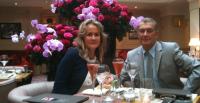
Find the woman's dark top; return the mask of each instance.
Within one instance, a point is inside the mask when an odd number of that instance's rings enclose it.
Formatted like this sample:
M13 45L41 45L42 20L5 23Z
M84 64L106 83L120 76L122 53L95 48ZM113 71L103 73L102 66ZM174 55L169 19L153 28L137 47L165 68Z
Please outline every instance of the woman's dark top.
M85 60L79 56L79 52L77 48L71 47L69 47L65 55L62 59L60 63L59 64L56 75L53 90L52 92L54 93L65 94L69 94L71 95L77 93L81 87L86 77L88 72L87 68L87 64L86 60Z

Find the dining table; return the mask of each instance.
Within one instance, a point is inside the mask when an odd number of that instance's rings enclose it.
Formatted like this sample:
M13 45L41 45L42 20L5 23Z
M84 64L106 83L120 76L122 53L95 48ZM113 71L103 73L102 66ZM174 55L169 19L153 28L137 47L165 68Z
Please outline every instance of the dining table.
M95 95L88 93L81 92L74 95L81 96L88 96L89 98L88 100L83 103L92 103L94 99L97 103L200 103L200 96L199 96L196 94L191 93L190 100L176 100L176 102L164 102L164 100L163 98L159 98L155 97L155 96L152 91L153 91L153 89L139 88L135 88L133 92L128 92L133 88L122 87L124 88L120 88L120 90L116 92L111 90L110 90L106 93L102 95Z
M18 86L30 83L32 78L32 71L30 70L24 70L26 69L22 66L6 66L4 67L0 66L0 70L2 70L2 69L6 71L2 73L0 73L0 78L1 80L5 80L9 79L14 78L17 84L17 86Z
M155 97L152 91L153 91L152 89L140 88L135 88L134 90L130 90L133 88L119 88L117 91L109 90L103 94L96 93L89 91L91 90L86 89L87 92L84 90L74 95L59 94L51 93L45 93L37 95L27 99L22 100L25 101L29 103L37 103L44 102L46 103L48 100L48 103L200 103L200 96L197 96L197 94L193 94L189 95L192 97L190 99L176 100L178 99L174 100L177 102L165 102L163 98L159 98ZM99 90L97 88L96 90L94 89L95 92L99 92ZM39 101L41 102L38 102Z

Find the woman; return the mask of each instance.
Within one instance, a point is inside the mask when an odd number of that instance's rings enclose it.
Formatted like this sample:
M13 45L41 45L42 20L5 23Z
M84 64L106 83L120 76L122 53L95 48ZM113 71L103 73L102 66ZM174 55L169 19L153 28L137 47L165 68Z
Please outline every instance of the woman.
M79 33L76 39L76 41L78 44L78 46L69 48L65 55L59 64L55 80L53 91L53 93L66 94L71 94L71 95L81 91L82 90L91 87L91 81L90 76L88 72L87 66L87 62L97 62L102 63L103 59L105 44L106 40L106 36L103 32L103 27L101 23L95 20L90 19L83 21L79 28Z

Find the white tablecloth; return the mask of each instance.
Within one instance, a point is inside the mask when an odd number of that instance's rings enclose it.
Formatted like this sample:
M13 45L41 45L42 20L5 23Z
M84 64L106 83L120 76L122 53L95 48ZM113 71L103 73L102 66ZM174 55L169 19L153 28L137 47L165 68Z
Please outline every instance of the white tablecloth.
M0 66L0 69L6 68L4 69L8 70L12 69L10 70L14 69L14 70L18 69L24 71L24 67L22 66L4 66L6 67Z

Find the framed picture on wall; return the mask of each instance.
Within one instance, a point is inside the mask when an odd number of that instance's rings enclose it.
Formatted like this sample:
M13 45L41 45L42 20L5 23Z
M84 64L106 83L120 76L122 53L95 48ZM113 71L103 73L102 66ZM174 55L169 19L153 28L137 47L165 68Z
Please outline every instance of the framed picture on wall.
M52 16L43 16L41 19L41 23L46 24L54 24L58 21L56 21L56 17Z
M22 23L0 23L0 38L3 39L10 39L11 37L11 35L16 34L20 35L18 34L22 31L21 24Z
M128 32L128 36L129 40L136 39L138 39L138 35L136 30L133 29Z

